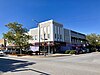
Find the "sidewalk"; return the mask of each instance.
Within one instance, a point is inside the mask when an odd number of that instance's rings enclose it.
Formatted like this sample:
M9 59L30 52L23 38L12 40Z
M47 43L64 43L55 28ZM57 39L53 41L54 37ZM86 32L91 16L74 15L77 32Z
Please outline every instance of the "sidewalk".
M46 56L51 57L56 57L67 56L71 56L71 54L51 54Z
M12 57L25 58L43 58L52 57L56 57L67 56L71 56L71 54L50 54L45 56L43 55L28 55L22 56L12 55L8 55L6 56Z
M89 54L87 53L85 54L81 54L77 55L73 54L63 54L58 53L54 54L49 54L45 56L43 55L27 55L23 56L11 55L6 55L10 57L21 58L45 58L52 57L56 57L69 56L84 56ZM88 53L90 54L100 54L99 52L94 52L92 53Z

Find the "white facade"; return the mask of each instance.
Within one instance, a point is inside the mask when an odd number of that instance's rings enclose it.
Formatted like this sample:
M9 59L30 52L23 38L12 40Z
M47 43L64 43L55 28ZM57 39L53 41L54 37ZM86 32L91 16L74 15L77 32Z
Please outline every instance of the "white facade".
M39 23L38 29L39 27L40 33L40 42L49 41L53 41L54 40L53 37L53 25L52 20L50 20L45 22ZM39 31L38 30L38 32L39 32ZM38 37L38 39L39 39L39 38Z
M36 28L30 29L29 34L30 35L34 38L28 42L35 44L33 43L42 42L46 42L50 41L57 42L55 41L60 42L72 43L72 42L74 43L80 43L78 42L79 40L78 39L83 39L81 40L85 39L84 40L86 39L85 35L78 32L73 31L68 29L63 28L63 25L52 20L48 20L50 21L47 21L39 23L38 27ZM76 38L77 39L76 42L75 41L73 42L73 40L72 38Z
M31 30L27 33L32 36L32 40L29 40L29 43L33 43L33 45L36 41L37 43L39 39L38 38L38 28L32 28L34 29L29 29Z

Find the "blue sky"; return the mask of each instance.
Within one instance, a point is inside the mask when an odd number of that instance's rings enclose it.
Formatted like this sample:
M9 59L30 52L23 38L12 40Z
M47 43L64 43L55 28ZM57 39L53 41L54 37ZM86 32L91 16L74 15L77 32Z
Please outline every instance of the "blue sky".
M7 28L4 26L10 22L17 22L23 24L24 26L25 27L29 29L35 27L36 27L36 22L32 21L32 19L36 20L40 22L45 21L51 19L53 19L58 22L63 24L65 28L67 28L84 33L86 34L95 33L99 34L100 32L100 0L0 0L0 31L0 38L2 38L2 33L6 33L7 32Z

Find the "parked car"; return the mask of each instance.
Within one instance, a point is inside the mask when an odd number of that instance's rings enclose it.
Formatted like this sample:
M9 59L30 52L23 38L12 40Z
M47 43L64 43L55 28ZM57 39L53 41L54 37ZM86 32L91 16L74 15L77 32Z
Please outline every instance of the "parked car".
M13 52L10 50L4 50L4 53L7 54L11 54Z
M5 54L1 49L0 52L0 56L5 56Z

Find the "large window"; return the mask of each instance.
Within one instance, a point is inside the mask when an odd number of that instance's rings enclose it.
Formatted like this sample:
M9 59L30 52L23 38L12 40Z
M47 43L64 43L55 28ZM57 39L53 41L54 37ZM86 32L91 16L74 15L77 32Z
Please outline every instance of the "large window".
M34 35L32 39L34 40Z
M62 39L62 35L60 35L60 39Z
M48 38L50 38L50 34L48 34Z
M35 40L37 40L37 35L35 35Z
M42 34L43 32L43 28L41 27L40 33Z
M47 32L50 33L50 26L47 27Z
M58 40L59 38L59 33L57 36Z
M41 41L43 39L41 34L40 37Z
M55 33L57 33L57 27L55 25Z
M56 33L55 35L55 40L56 38Z
M44 40L46 38L46 34L44 32Z
M58 27L58 33L59 35L59 31L60 27Z
M46 31L46 27L44 27L44 33L48 32Z

